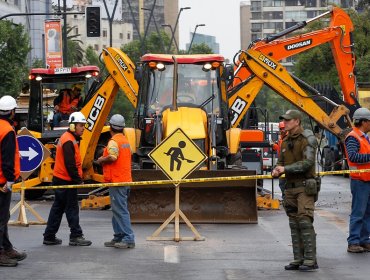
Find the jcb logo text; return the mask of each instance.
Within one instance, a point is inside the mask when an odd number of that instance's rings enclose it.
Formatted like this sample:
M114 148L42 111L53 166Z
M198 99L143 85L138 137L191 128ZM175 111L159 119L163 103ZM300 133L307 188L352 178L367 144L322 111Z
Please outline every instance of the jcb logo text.
M246 101L238 97L239 98L236 98L232 105L230 109L230 112L232 116L232 118L231 122L232 126L234 125L239 118L245 107L246 107L247 103Z
M105 102L105 98L100 95L98 95L92 108L87 119L88 128L87 126L87 128L90 132L94 128L96 120L98 119L100 113L103 106Z

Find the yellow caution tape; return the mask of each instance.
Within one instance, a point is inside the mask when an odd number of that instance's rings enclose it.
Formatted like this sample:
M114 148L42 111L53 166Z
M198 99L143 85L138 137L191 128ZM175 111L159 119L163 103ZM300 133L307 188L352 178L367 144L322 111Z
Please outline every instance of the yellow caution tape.
M202 178L184 179L176 181L168 180L146 181L130 182L108 183L97 183L77 185L46 186L28 187L22 187L19 189L13 189L14 192L17 192L21 190L46 189L63 189L86 188L113 187L132 186L162 185L167 184L172 184L176 185L190 183L203 183L208 182L231 181L256 180L257 179L273 179L272 175L249 175L247 176L218 177L208 178ZM361 173L370 172L370 169L364 169L360 170L350 170L330 171L318 172L317 174L318 176L333 175L337 175L355 173Z

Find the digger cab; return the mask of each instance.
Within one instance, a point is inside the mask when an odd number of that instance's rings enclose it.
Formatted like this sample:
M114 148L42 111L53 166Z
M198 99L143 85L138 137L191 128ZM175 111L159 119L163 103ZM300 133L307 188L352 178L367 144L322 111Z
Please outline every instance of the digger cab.
M141 143L138 151L139 155L145 155L177 128L181 127L189 137L195 141L204 152L208 154L209 144L208 137L209 119L211 114L219 127L216 137L217 144L227 150L226 131L229 125L226 99L222 97L220 77L223 66L223 56L217 55L175 56L175 62L171 55L157 55L150 54L142 56L141 75L138 104L135 118L137 127L142 128Z
M17 99L24 100L19 104L25 104L28 108L28 112L26 120L24 122L25 126L40 140L45 139L57 138L67 129L68 121L61 120L60 126L53 128L54 100L62 91L70 91L74 86L78 85L79 89L82 90L81 95L84 101L88 98L89 90L99 74L99 68L95 66L84 66L80 67L51 68L47 69L41 68L31 69L29 76L29 90Z

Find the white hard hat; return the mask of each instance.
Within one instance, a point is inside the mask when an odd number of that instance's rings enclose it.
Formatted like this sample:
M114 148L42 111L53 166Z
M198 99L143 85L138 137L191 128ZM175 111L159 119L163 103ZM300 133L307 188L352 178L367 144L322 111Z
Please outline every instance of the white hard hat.
M119 114L114 114L109 121L110 126L114 129L115 129L119 130L124 128L125 126L125 120L123 116Z
M87 123L85 116L80 112L74 112L70 115L69 119L69 123Z
M0 98L0 111L3 111L3 114L9 114L11 110L15 109L17 106L16 100L11 96L7 95L6 95Z
M370 110L366 108L360 108L356 110L353 115L353 119L356 120L362 120L360 119L370 120Z

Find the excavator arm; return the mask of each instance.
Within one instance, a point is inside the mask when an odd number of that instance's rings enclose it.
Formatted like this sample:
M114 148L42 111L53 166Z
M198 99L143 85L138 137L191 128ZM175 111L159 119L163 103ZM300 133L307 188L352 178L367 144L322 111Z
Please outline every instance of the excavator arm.
M340 118L344 117L350 127L351 121L349 115L349 109L342 105L338 105L325 97L320 95L312 96L308 95L297 83L298 79L293 77L280 63L258 51L254 50L248 50L240 55L241 62L247 66L249 70L253 75L249 82L243 84L235 94L237 96L244 96L244 99L239 99L238 104L245 102L247 108L248 106L265 83L267 85L285 99L300 109L312 118L324 128L336 135L339 139L343 140L346 134L346 130L343 130L337 123ZM317 105L313 98L321 98L335 106L333 110L329 115Z
M258 51L266 56L278 61L310 49L325 43L330 43L331 48L338 73L340 83L345 103L351 105L356 104L357 95L356 82L354 72L355 62L355 58L353 50L352 33L354 29L351 20L345 11L337 7L333 7L331 10L321 15L306 22L302 22L279 33L253 43L249 47L249 49ZM259 83L254 80L254 73L244 64L245 58L245 51L241 51L239 54L233 87L228 91L230 92L229 105L233 112L233 117L232 126L237 127L247 111L251 103L259 92L260 88L258 88ZM314 21L330 13L331 17L329 26L321 30L306 33L284 39L277 39L305 26L310 22ZM252 83L257 84L257 87L249 93L249 96L235 95L241 84ZM243 103L247 98L249 103Z
M120 87L126 95L133 106L136 107L137 101L138 85L134 77L135 71L135 65L128 56L118 49L114 48L108 48L103 50L103 59L106 67L110 73L87 104L83 107L81 111L87 118L87 127L84 132L80 146L80 150L83 160L83 168L85 174L92 174L86 170L92 170L92 163L94 159L95 149L98 143L100 135L107 120L108 115L113 105L114 99Z

